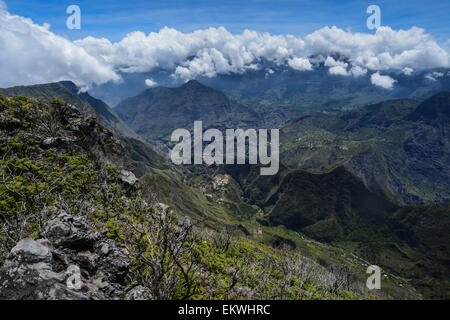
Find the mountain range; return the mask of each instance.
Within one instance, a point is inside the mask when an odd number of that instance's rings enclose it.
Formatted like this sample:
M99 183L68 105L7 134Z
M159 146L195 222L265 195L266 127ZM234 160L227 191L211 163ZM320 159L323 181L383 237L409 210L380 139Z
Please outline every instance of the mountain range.
M333 108L323 112L316 111L312 114L295 118L286 115L282 121L281 134L281 161L290 166L313 170L319 170L323 167L342 165L362 179L370 190L382 192L397 204L421 204L449 201L449 178L448 100L449 92L443 91L423 101L411 99L393 99L356 108L351 107L349 111L331 112ZM276 121L272 115L273 111L260 106L250 107L245 103L193 80L177 88L150 88L134 97L125 99L114 109L127 125L143 137L161 146L162 151L171 146L170 135L177 128L191 129L195 120L202 120L205 128L212 127L223 130L227 128L263 128L274 127Z
M392 99L407 98L422 100L441 91L450 90L450 68L441 68L415 71L410 74L387 70L382 74L390 77L395 81L392 87L388 89L372 84L371 77L368 73L357 76L331 74L323 62L317 63L311 71L297 71L285 66L266 61L260 61L258 69L249 69L242 73L225 74L214 77L200 77L196 79L203 84L218 90L251 106L265 109L266 114L272 110L272 117L276 117L278 126L285 118L296 117L318 111L339 111ZM91 94L105 101L110 105L114 107L127 98L137 95L148 88L145 81L150 78L158 86L176 88L183 84L184 80L173 77L171 72L160 70L147 73L120 74L125 81L117 83L109 82L103 85L95 86L90 90ZM338 62L344 63L348 62L347 58L334 54L334 59Z
M445 91L436 92L447 80L421 90L419 79L405 91L392 91L374 88L370 83L356 85L352 78L335 78L324 73L299 78L297 73L278 76L278 87L270 82L262 87L261 74L254 78L248 74L215 80L228 88L223 92L211 83L212 88L197 81L190 81L176 88L149 88L120 102L114 109L68 82L0 89L0 94L10 97L24 95L49 101L54 97L58 97L80 110L94 115L101 125L110 128L121 142L135 174L139 178L144 197L149 201L155 197L208 229L219 231L224 226L232 226L243 236L270 247L296 249L326 267L336 263L348 266L357 273L368 261L381 265L388 277L388 294L398 297L424 296L435 298L448 297L448 268L450 257L448 233L449 227L449 127L450 93ZM257 165L214 166L174 166L168 160L165 151L170 145L170 133L177 128L191 128L194 120L202 120L205 128L260 128L281 126L281 166L277 176L261 177ZM404 94L401 99L391 99Z
M449 201L450 154L449 125L450 92L440 92L422 102L406 99L390 100L367 106L345 113L340 116L325 115L315 116L306 116L292 121L282 128L281 141L282 161L292 166L310 169L318 169L341 164L361 178L371 190L380 190L398 204L418 204Z

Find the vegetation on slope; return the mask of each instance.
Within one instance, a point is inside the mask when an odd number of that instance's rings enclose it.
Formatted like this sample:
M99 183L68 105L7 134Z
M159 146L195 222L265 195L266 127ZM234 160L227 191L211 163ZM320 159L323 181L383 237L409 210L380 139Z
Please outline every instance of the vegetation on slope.
M54 99L49 103L24 97L7 98L0 96L1 157L0 168L1 181L0 186L0 261L4 260L6 255L18 240L28 237L38 238L43 224L61 209L76 215L82 215L90 221L92 229L126 245L133 260L133 267L126 280L129 286L142 285L150 290L156 299L216 299L241 298L258 299L264 298L279 299L341 299L370 298L357 282L351 280L352 274L343 266L336 265L326 268L298 253L270 247L227 231L218 232L208 231L198 226L180 212L180 218L154 199L154 190L147 190L137 182L133 184L122 178L123 172L130 167L124 149L117 139L91 116L82 113L58 99Z
M276 176L259 176L257 167L247 166L227 166L223 168L238 182L250 203L258 206L262 212L256 219L259 224L272 227L279 226L295 231L302 235L357 253L363 260L380 265L385 270L409 280L428 297L443 298L448 297L448 261L450 252L448 248L449 206L445 204L417 207L398 207L382 194L369 191L359 179L341 166L321 172L313 173L298 169L291 169L284 166ZM279 240L294 247L302 246L283 237Z
M90 96L88 92L82 92L72 81L60 81L62 82L25 86L18 86L4 89L0 89L0 93L7 97L11 97L19 95L23 95L37 99L42 98L45 102L49 102L54 96L74 106L81 111L95 115L100 123L101 124L123 136L136 139L140 139L115 113L107 104L102 101Z

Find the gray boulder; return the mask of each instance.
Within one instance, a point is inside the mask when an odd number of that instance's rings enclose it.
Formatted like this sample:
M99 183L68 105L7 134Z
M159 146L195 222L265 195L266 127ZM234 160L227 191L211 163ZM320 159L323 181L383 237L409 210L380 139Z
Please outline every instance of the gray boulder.
M92 249L95 241L99 239L100 235L92 233L86 220L82 217L77 217L66 213L65 211L61 210L55 218L47 222L43 230L43 236L51 242L55 247L64 247L81 250L84 249Z
M130 185L133 186L135 185L138 179L135 176L132 172L125 170L121 170L120 175L120 177L121 181Z
M115 241L108 239L101 234L92 232L88 223L83 217L73 216L61 210L55 217L47 222L44 226L42 234L45 238L39 240L23 239L12 249L0 271L0 299L31 299L62 300L69 299L74 300L93 299L98 300L123 299L125 295L125 278L131 265L130 255L126 248Z
M80 292L73 290L64 284L69 275L65 273L58 273L53 271L53 257L50 248L35 240L27 238L20 241L10 252L5 263L0 271L0 299L29 299L33 300L44 299L48 300L65 299L73 299L80 300L87 299L87 296Z
M125 300L153 300L153 297L151 292L149 289L142 286L137 286L129 290L125 296Z

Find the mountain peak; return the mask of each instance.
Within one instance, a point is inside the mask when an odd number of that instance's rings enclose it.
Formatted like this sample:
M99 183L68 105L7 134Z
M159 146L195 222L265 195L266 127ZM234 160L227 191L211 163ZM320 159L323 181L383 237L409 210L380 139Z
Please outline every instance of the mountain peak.
M207 87L196 80L190 80L183 85L179 87L182 88L195 88L193 89L202 88L209 88Z
M258 121L263 121L261 116L252 109L229 99L223 92L206 86L195 80L191 80L179 87L175 88L160 87L146 90L138 95L127 99L118 104L115 110L119 116L136 132L148 139L167 139L173 131L178 128L190 128L195 121L201 120L206 126L220 121L224 124L236 126L242 126L248 123L255 123Z
M406 117L408 118L406 119L415 121L420 119L429 121L442 120L446 118L450 118L450 91L441 91L427 99L418 106L416 110Z
M77 85L74 82L70 81L60 81L59 83L62 85L71 92L75 94L78 94L79 89Z

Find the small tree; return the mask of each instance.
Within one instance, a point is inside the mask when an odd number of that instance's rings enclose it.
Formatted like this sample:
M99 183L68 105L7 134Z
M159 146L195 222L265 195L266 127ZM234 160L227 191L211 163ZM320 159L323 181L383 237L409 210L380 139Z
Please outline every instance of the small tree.
M220 249L224 252L227 252L233 244L236 231L234 227L230 226L223 227L219 232L215 232L211 233L210 239L213 243L215 247Z
M134 257L135 267L135 279L151 290L155 298L159 300L176 299L187 299L196 293L199 266L197 262L198 258L195 249L196 240L192 233L192 224L189 218L178 219L176 215L165 206L158 204L151 210L142 210L139 217L133 217L130 230L130 251Z

